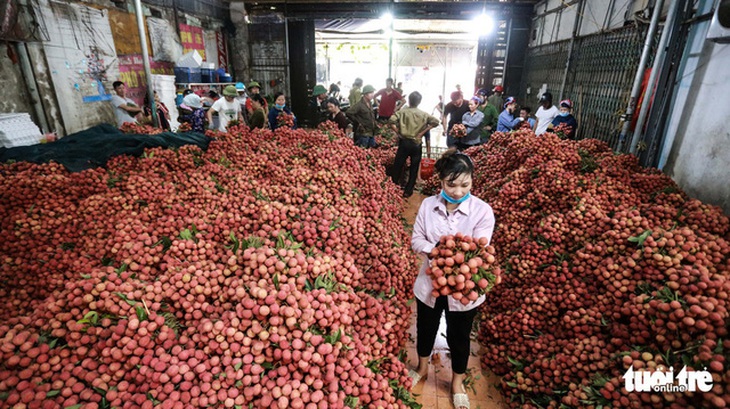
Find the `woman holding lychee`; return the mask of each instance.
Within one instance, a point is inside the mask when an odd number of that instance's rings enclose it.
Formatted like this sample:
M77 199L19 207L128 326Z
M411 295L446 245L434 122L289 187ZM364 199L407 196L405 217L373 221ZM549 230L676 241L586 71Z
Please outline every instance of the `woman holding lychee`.
M428 256L439 241L442 236L460 233L476 238L486 238L487 243L491 238L495 222L492 208L485 202L470 194L474 166L469 156L451 148L434 164L442 186L440 194L425 199L421 205L415 222L412 239L412 249L422 256L423 264L414 286L414 291L417 301L417 337L418 367L410 372L414 385L427 375L429 362L439 325L441 315L445 310L447 329L446 334L452 361L452 378L451 389L456 409L469 408L469 401L463 384L470 352L470 334L478 306L484 302L485 296L480 296L476 300L464 303L450 295L440 295L434 291L432 280L426 273L429 265Z

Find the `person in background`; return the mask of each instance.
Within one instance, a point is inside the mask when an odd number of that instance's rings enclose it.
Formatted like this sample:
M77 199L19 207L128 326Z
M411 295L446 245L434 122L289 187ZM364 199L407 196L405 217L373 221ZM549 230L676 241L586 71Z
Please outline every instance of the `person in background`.
M204 106L207 107L211 107L216 101L220 99L220 95L215 91L211 89L203 96L201 96L201 100ZM236 87L231 86L229 86L232 87L234 91ZM236 95L237 97L237 92L234 96L234 99Z
M328 94L328 98L336 98L339 102L340 94L340 86L336 83L332 83L329 88Z
M451 130L454 125L462 123L463 116L469 109L468 104L464 102L463 98L458 91L453 91L450 96L451 100L444 108L442 124L446 124L446 118L449 117L448 126L446 130L447 136L446 143L449 148L456 146L456 141L451 135Z
M459 150L464 150L470 147L478 145L481 141L481 125L485 115L477 109L481 101L476 95L469 100L468 105L469 111L464 114L462 118L462 123L466 128L467 135L462 138L456 140L456 145Z
M296 118L289 107L286 104L286 95L282 92L278 92L274 94L274 105L269 111L268 118L269 126L272 131L279 127L278 118L279 114L284 113L293 116L293 122L292 129L296 129L297 125L297 121Z
M359 146L368 148L376 146L374 135L377 128L377 123L376 118L372 104L375 90L372 85L365 85L362 90L362 95L360 100L355 105L350 107L346 112L347 118L351 120L355 126L354 139L355 144Z
M529 123L530 127L530 129L534 129L534 127L536 123L535 119L531 118L530 116L531 108L527 106L523 106L521 107L520 108L520 115L523 119Z
M403 89L403 84L402 82L398 82L396 87L394 89L401 95L405 98L404 92Z
M534 127L536 135L541 135L547 131L548 127L559 113L559 109L553 105L553 95L549 92L544 92L539 101L541 106L536 110L536 122Z
M431 114L433 115L438 112L438 117L441 118L443 117L444 105L443 98L442 94L438 96L439 101L433 109Z
M352 126L345 113L340 110L340 104L338 98L332 97L327 100L327 107L329 115L327 116L327 120L333 121L337 124L338 128L347 134L351 133L352 129Z
M236 101L241 105L241 111L245 121L247 119L247 112L245 108L247 98L245 85L241 82L236 82L235 86L237 93Z
M496 107L502 107L504 102L503 98L503 94L504 90L502 86L498 85L494 87L492 91L492 95L488 98L490 104Z
M143 119L142 109L131 99L126 96L126 87L124 83L120 81L115 81L113 84L113 88L116 94L110 100L114 108L114 111L117 122L117 127L121 127L125 122L134 123L138 123L138 120Z
M185 104L184 99L186 96L193 93L193 89L185 89L182 94L183 96L183 100L179 106L178 107L178 116L179 118L188 116L193 113L193 109ZM178 120L181 122L183 121Z
M327 103L328 105L328 96L327 89L322 85L318 85L320 84L314 86L312 93L313 97L312 96L311 104L310 108L312 113L316 119L315 126L327 120L328 112Z
M524 118L519 117L515 117L514 113L517 108L517 103L515 97L508 97L503 105L504 109L501 113L498 119L497 131L502 132L509 132L515 129Z
M255 81L251 81L248 85L248 90L249 96L256 94L260 94L261 87L259 83ZM246 110L249 116L253 113L253 108L249 98L246 102ZM268 109L268 103L264 97L264 103L263 108L266 112Z
M203 108L202 102L200 97L194 93L190 93L184 97L183 104L190 108L190 113L180 117L179 119L181 123L189 123L191 126L191 131L201 133L205 132L206 126L206 114Z
M386 121L402 106L406 99L392 87L394 82L392 78L386 78L386 87L378 91L374 96L374 98L380 97L378 108L378 118L382 121Z
M427 153L430 157L430 139L428 131L439 124L440 120L417 108L422 100L422 95L416 91L408 95L408 106L400 110L389 118L389 124L399 136L397 149L392 174L393 183L398 184L401 178L406 159L410 157L409 177L403 191L403 197L410 197L413 193L419 170L422 154L422 141L425 135Z
M229 85L224 88L223 93L224 98L221 98L214 102L207 113L208 122L212 127L213 121L213 113L218 113L219 120L217 129L222 132L226 132L229 122L236 121L243 124L242 112L240 104L236 101L237 93L235 86Z
M484 114L484 118L481 125L480 143L486 143L493 132L496 128L499 115L498 109L494 105L490 104L487 97L488 93L488 89L481 89L477 91L477 96L480 100L480 104L478 110Z
M429 361L437 334L442 314L445 313L447 342L451 353L451 367L452 371L451 390L454 407L458 409L469 408L469 401L464 385L470 352L470 336L474 318L478 312L478 308L486 299L485 294L465 305L451 296L434 296L432 280L426 273L429 263L428 256L443 235L452 235L459 233L476 238L486 238L490 243L495 224L494 212L488 203L470 194L475 166L467 155L450 148L435 164L435 170L441 182L441 192L424 200L420 207L414 224L411 245L422 261L421 267L414 285L414 293L417 305L416 323L418 364L415 370L408 370L414 386L423 378L427 377L429 370Z
M260 129L267 128L268 126L266 114L263 107L265 103L264 98L259 94L255 94L250 97L253 110L253 112L249 118L249 125L251 129Z
M349 101L349 106L351 107L360 102L362 95L361 88L363 84L363 80L360 78L356 78L350 91L348 99Z
M165 104L161 102L157 91L153 91L154 95L154 99L157 110L159 128L165 130L170 131L170 116L169 111ZM145 120L152 124L152 115L151 106L148 94L145 94L144 103L144 109L143 109Z
M456 92L457 92L461 95L462 99L464 96L463 92L461 88L461 86L460 84L456 84L455 89L456 87Z
M565 132L565 137L568 139L575 139L576 132L578 125L577 121L572 114L573 104L568 98L564 100L560 101L560 112L558 116L552 121L548 128L552 130L562 124L563 124L570 128Z

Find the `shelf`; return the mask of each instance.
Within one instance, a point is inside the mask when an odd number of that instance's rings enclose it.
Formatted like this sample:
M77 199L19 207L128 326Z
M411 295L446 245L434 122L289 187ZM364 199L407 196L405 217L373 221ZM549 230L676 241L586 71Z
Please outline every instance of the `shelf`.
M226 83L176 83L176 85L181 86L219 86L226 85L224 86L231 85L235 85L235 83L233 82L228 82Z

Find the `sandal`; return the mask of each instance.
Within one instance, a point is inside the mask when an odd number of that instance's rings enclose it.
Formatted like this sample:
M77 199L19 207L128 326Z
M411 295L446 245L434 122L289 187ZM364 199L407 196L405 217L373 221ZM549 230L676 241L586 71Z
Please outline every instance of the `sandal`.
M454 406L456 409L463 408L470 409L470 404L468 396L466 393L455 393L451 396L453 397L453 402Z
M418 382L422 379L422 377L419 373L414 370L411 369L410 371L409 369L408 376L411 378L412 382L411 388L415 387Z

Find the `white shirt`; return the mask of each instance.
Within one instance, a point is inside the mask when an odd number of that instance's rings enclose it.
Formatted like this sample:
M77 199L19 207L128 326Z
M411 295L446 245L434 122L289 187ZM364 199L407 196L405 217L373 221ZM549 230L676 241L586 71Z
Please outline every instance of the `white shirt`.
M535 130L535 135L540 135L546 132L549 125L555 117L559 114L559 110L557 107L553 106L546 110L541 105L537 111L535 115L538 121L537 127Z
M435 306L436 298L431 293L433 289L432 279L426 274L429 261L426 256L438 243L439 239L445 235L450 235L460 232L475 238L486 237L491 241L495 220L492 208L485 201L473 196L462 203L451 213L447 212L445 201L437 195L426 198L420 206L413 229L412 243L412 249L424 258L419 274L414 285L414 295L422 302L432 308ZM474 309L484 302L486 297L482 295L477 300L465 305L451 297L447 295L448 311L468 311Z
M219 131L226 132L226 128L229 122L238 119L238 115L241 111L241 106L239 102L235 98L232 102L228 102L225 98L220 98L209 108L219 113Z
M127 111L119 107L131 104L137 107L136 103L132 100L128 98L124 98L118 95L113 95L110 101L114 107L114 111L117 122L117 127L121 127L122 124L126 122L137 123L136 119L130 115Z

